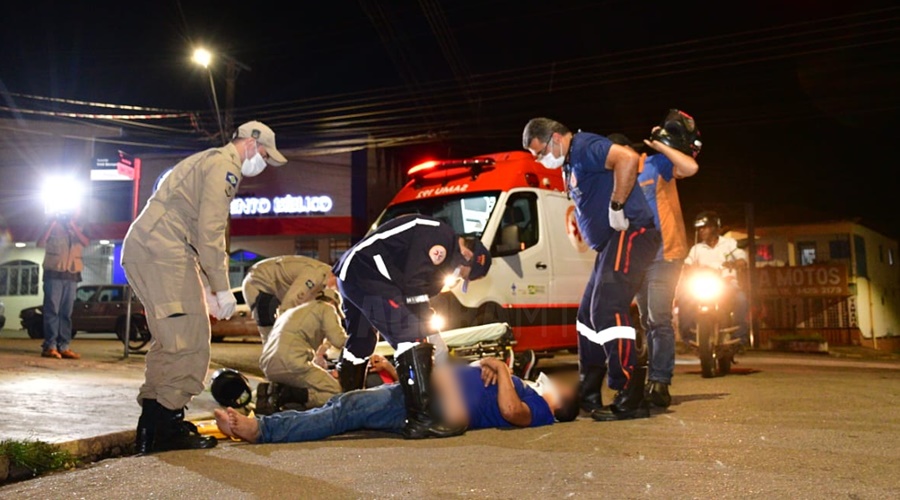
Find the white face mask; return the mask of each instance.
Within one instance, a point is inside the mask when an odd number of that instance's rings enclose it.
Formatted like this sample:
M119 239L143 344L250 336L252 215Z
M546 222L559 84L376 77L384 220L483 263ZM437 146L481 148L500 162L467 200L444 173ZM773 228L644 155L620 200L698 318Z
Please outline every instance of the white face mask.
M553 147L552 142L546 155L543 156L538 162L548 169L555 169L559 168L564 164L565 160L565 156L560 156L558 157L553 155Z
M257 148L256 153L250 158L243 161L241 169L242 175L246 177L253 177L260 174L266 168L267 164L264 158L262 157Z

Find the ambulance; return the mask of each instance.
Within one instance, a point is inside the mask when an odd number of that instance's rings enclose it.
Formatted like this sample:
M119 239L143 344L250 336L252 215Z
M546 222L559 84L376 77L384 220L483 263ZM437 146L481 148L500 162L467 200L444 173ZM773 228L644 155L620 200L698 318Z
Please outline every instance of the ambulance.
M574 205L565 192L561 171L546 169L526 151L511 151L464 159L425 162L408 170L408 182L395 196L376 221L374 227L403 214L421 214L439 219L449 224L460 234L478 237L491 252L493 265L485 278L470 282L465 290L460 282L449 279L440 295L430 300L437 317L443 320L442 331L502 321L512 328L516 353L529 350L548 355L561 350L573 350L577 347L576 312L597 254L582 241L574 216Z

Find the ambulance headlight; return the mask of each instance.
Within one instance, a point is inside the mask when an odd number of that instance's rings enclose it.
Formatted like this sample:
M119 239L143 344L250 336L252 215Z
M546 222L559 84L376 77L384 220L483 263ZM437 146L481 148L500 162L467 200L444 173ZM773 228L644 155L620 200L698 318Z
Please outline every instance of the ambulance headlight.
M438 332L442 331L446 325L446 321L443 316L436 313L431 316L430 322L430 326L432 330Z
M460 271L458 267L453 273L449 274L444 278L442 292L446 292L454 288L461 280Z

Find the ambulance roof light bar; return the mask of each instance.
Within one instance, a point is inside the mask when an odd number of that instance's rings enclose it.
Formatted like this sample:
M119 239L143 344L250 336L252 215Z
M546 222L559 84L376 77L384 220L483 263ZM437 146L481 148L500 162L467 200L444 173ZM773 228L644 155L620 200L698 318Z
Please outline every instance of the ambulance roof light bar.
M441 161L433 160L421 163L410 168L407 173L410 178L418 180L427 175L438 171L462 168L468 168L473 178L476 178L486 166L492 166L496 161L492 158L473 158L475 159L452 160L445 160Z

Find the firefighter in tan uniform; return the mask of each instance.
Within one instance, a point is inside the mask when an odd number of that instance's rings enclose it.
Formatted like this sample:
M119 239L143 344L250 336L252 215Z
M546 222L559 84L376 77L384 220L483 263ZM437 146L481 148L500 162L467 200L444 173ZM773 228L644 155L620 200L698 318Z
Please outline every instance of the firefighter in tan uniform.
M336 282L330 265L315 259L303 256L280 256L262 260L253 265L244 279L242 286L243 295L246 303L250 305L252 317L256 320L263 344L265 344L274 324L277 314L312 300L327 286L336 287Z
M336 289L326 288L314 300L286 310L278 318L262 350L259 366L268 380L273 382L270 393L277 395L284 392L275 386L283 384L300 391L303 396L290 398L295 402L304 404L305 408L321 407L333 396L341 392L340 382L327 371L314 362L318 350L323 347L324 340L337 349L342 349L348 336L341 322L341 298ZM280 397L281 402L287 402L287 397ZM295 395L299 391L290 391Z
M235 310L236 300L230 290L226 244L226 231L230 205L242 178L258 175L267 165L280 166L287 161L276 149L274 132L261 122L251 121L240 126L229 144L197 153L179 162L159 185L136 220L131 225L123 243L122 263L129 281L145 308L152 339L146 358L145 380L137 398L142 410L137 429L136 446L138 453L178 449L209 448L216 445L215 437L200 435L192 424L184 421L184 408L192 398L202 391L210 359L210 315L220 319L229 318Z

